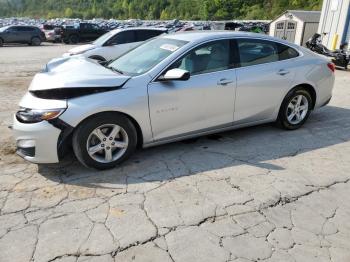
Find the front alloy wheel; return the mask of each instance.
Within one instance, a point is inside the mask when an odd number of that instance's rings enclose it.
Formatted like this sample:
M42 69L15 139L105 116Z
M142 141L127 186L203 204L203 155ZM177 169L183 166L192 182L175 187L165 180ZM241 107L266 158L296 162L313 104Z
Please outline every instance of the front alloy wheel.
M101 113L90 117L81 123L73 133L72 142L74 153L79 161L86 166L98 169L108 169L113 167L127 159L135 150L137 143L137 134L134 124L125 116L118 113L106 112L108 113Z
M127 149L129 140L126 131L121 127L115 124L106 124L108 125L103 125L97 128L91 132L87 140L87 151L91 158L98 162L103 163L110 163L117 160L122 156L123 156Z

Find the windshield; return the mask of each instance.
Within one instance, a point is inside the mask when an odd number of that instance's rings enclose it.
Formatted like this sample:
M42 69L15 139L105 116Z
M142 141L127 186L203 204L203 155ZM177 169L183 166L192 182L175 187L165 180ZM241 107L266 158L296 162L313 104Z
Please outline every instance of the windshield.
M94 41L93 44L98 46L102 46L109 38L115 34L116 33L112 31L110 32L109 32L101 36Z
M4 26L6 27L1 27L0 30L0 32L4 32L5 30L9 28L9 26Z
M107 66L121 72L124 74L133 76L140 75L148 71L156 65L188 42L179 40L163 38L155 38L148 41L115 60Z

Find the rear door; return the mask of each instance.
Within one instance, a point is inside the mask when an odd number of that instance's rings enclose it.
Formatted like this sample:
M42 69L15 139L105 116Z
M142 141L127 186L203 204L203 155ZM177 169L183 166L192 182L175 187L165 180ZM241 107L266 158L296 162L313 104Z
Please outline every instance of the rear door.
M243 38L238 38L236 41L238 50L239 66L237 69L237 87L234 120L236 124L247 123L271 119L275 116L278 111L284 96L291 87L295 74L294 68L297 66L295 60L299 53L292 48L282 44L267 40Z
M231 126L233 122L233 117L236 82L236 71L233 67L232 57L231 53L230 40L216 40L202 45L193 49L176 61L162 73L174 68L179 68L189 71L191 75L189 80L183 81L154 81L150 83L148 87L149 99L149 106L153 135L155 140L170 139L177 136L190 135L193 133L205 132L209 129L221 128Z

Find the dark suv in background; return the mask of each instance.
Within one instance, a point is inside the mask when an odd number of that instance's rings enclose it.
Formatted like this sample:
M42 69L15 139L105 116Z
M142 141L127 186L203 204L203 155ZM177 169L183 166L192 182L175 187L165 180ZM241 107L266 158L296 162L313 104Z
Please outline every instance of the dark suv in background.
M96 39L107 32L108 31L104 29L99 26L99 25L91 23L79 23L81 24L73 25L66 25L62 26L61 31L61 37L64 43L76 44L80 42L87 41L91 41Z
M37 46L41 44L46 39L45 35L38 27L32 26L19 26L15 25L17 26L9 26L0 28L0 46L1 46L5 43L25 43L30 45Z

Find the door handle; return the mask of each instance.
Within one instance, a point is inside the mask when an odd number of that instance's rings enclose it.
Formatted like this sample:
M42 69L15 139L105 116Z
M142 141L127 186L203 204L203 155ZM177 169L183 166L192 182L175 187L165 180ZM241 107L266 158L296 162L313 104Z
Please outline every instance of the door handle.
M282 76L289 74L290 72L284 69L282 69L278 71L277 74L281 75Z
M233 82L233 80L227 79L223 78L225 79L221 79L216 83L219 85L225 85L229 84Z

